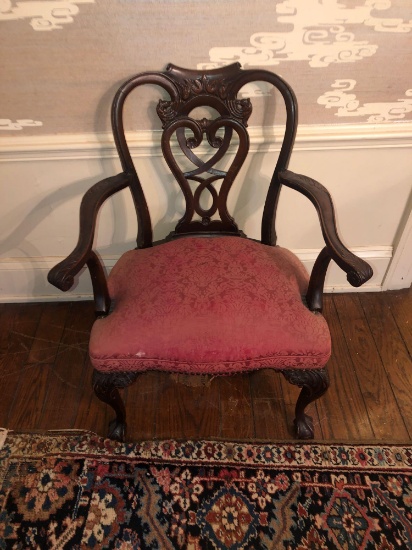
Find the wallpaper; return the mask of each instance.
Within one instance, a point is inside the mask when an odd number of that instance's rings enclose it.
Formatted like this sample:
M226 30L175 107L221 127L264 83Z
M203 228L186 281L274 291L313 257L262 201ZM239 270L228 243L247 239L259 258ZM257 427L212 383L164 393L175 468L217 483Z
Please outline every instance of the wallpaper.
M110 129L109 116L111 100L118 86L133 74L148 70L162 70L168 62L190 68L207 69L238 61L246 68L262 67L279 74L292 85L298 98L300 124L344 124L407 122L412 121L412 0L208 0L0 0L0 63L2 84L0 94L0 136L106 132ZM272 125L284 121L278 97L261 82L244 87L242 96L254 98L254 117L250 123ZM160 128L160 123L151 112L161 93L152 88L139 92L127 107L127 130Z

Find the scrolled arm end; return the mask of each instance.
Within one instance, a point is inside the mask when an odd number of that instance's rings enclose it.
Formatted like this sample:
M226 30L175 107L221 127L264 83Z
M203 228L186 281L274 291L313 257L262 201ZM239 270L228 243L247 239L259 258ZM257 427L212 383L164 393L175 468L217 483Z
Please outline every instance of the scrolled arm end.
M66 292L71 289L74 283L74 278L80 271L85 264L85 260L73 259L69 257L60 262L49 271L47 278L50 284L63 291Z
M373 271L371 267L368 263L361 259L357 258L359 264L356 269L352 269L347 272L347 280L352 286L357 287L361 286L370 279L373 275Z

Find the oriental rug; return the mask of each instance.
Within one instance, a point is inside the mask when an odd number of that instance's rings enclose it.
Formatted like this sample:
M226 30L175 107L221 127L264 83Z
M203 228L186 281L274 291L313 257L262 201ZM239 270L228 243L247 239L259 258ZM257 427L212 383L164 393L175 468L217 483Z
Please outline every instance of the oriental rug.
M48 432L44 434L3 433L0 452L0 548L72 549L91 548L140 549L300 549L412 549L412 447L400 445L365 445L266 443L251 444L232 441L148 441L130 444L115 443L89 432Z

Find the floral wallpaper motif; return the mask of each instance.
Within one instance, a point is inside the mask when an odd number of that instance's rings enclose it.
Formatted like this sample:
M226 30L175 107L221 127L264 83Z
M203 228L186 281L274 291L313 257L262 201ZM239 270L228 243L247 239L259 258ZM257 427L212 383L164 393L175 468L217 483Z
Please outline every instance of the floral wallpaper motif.
M318 103L325 106L328 109L337 109L335 115L339 117L368 117L366 121L374 124L388 121L404 119L407 114L412 112L412 88L405 92L406 97L393 102L371 103L360 104L356 97L356 94L347 93L355 89L356 84L356 80L337 80L332 85L333 91L329 91L318 98Z
M30 19L30 24L35 31L49 31L63 28L63 24L73 23L74 19L73 16L78 15L79 11L78 4L89 3L94 3L95 0L84 0L62 1L58 0L34 1L24 1L0 0L0 21L8 21L22 19Z
M14 135L18 129L26 134L83 133L106 132L110 130L110 103L117 86L135 73L150 70L161 70L170 62L189 68L207 69L239 61L245 68L260 67L276 72L292 85L298 98L300 124L412 122L412 2L408 0L249 0L101 0L0 0L0 45L2 53L2 86L0 90L1 119L0 129ZM255 98L251 125L282 124L284 118L270 87L262 83L254 83L242 89L240 95ZM149 107L153 99L153 89L139 96L143 99L130 107L126 130L144 130L158 127L159 122ZM268 116L265 104L276 101Z
M21 130L25 127L38 127L44 124L40 121L36 121L29 119L20 119L13 122L12 120L8 119L0 119L0 130Z
M376 17L372 15L373 11L386 12L391 6L390 0L366 0L363 6L359 5L352 8L347 7L338 0L331 0L324 2L317 0L305 0L304 4L299 0L286 0L276 5L277 22L287 25L287 30L275 32L255 32L250 39L250 45L245 47L214 47L209 51L210 63L199 64L200 68L214 68L237 60L244 66L272 67L291 61L307 61L310 67L315 68L326 67L332 63L351 63L376 54L378 45L357 38L357 33L349 30L354 25L359 28L363 26L370 27L377 32L406 33L412 30L412 20L406 21L400 18Z
M409 33L412 28L412 19L408 20L386 16L385 12L391 8L391 0L366 0L364 4L348 7L337 0L322 2L318 0L307 0L303 10L301 0L286 0L276 5L277 22L290 25L287 30L275 32L256 32L250 38L250 45L245 47L214 47L209 50L210 62L197 65L202 69L215 68L236 61L240 62L244 67L274 67L296 61L306 61L311 68L318 69L334 64L353 63L375 55L378 51L378 45L372 41L358 39L357 28L368 27L379 33ZM378 123L404 119L405 115L412 112L412 100L403 98L392 101L360 104L355 95L345 93L354 89L357 80L336 80L332 87L335 91L324 92L316 102L328 109L337 108L336 117L365 117L365 122ZM242 91L244 96L257 96L267 94L266 88L249 86ZM407 97L412 96L412 88L404 92ZM374 12L378 12L383 16L377 17ZM412 17L412 9L408 13Z

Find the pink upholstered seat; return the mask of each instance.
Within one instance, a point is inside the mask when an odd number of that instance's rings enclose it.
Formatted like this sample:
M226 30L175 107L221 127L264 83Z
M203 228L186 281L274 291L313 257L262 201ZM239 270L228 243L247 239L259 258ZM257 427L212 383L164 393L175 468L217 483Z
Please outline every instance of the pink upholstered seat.
M289 368L322 368L330 356L330 337L328 327L322 315L311 312L301 300L307 289L308 276L302 264L290 251L279 247L272 247L239 237L187 237L149 248L128 251L116 264L109 277L109 291L115 305L110 315L95 322L90 339L90 355L94 367L101 371L141 371L157 369L179 372L225 374L267 367L278 369Z

